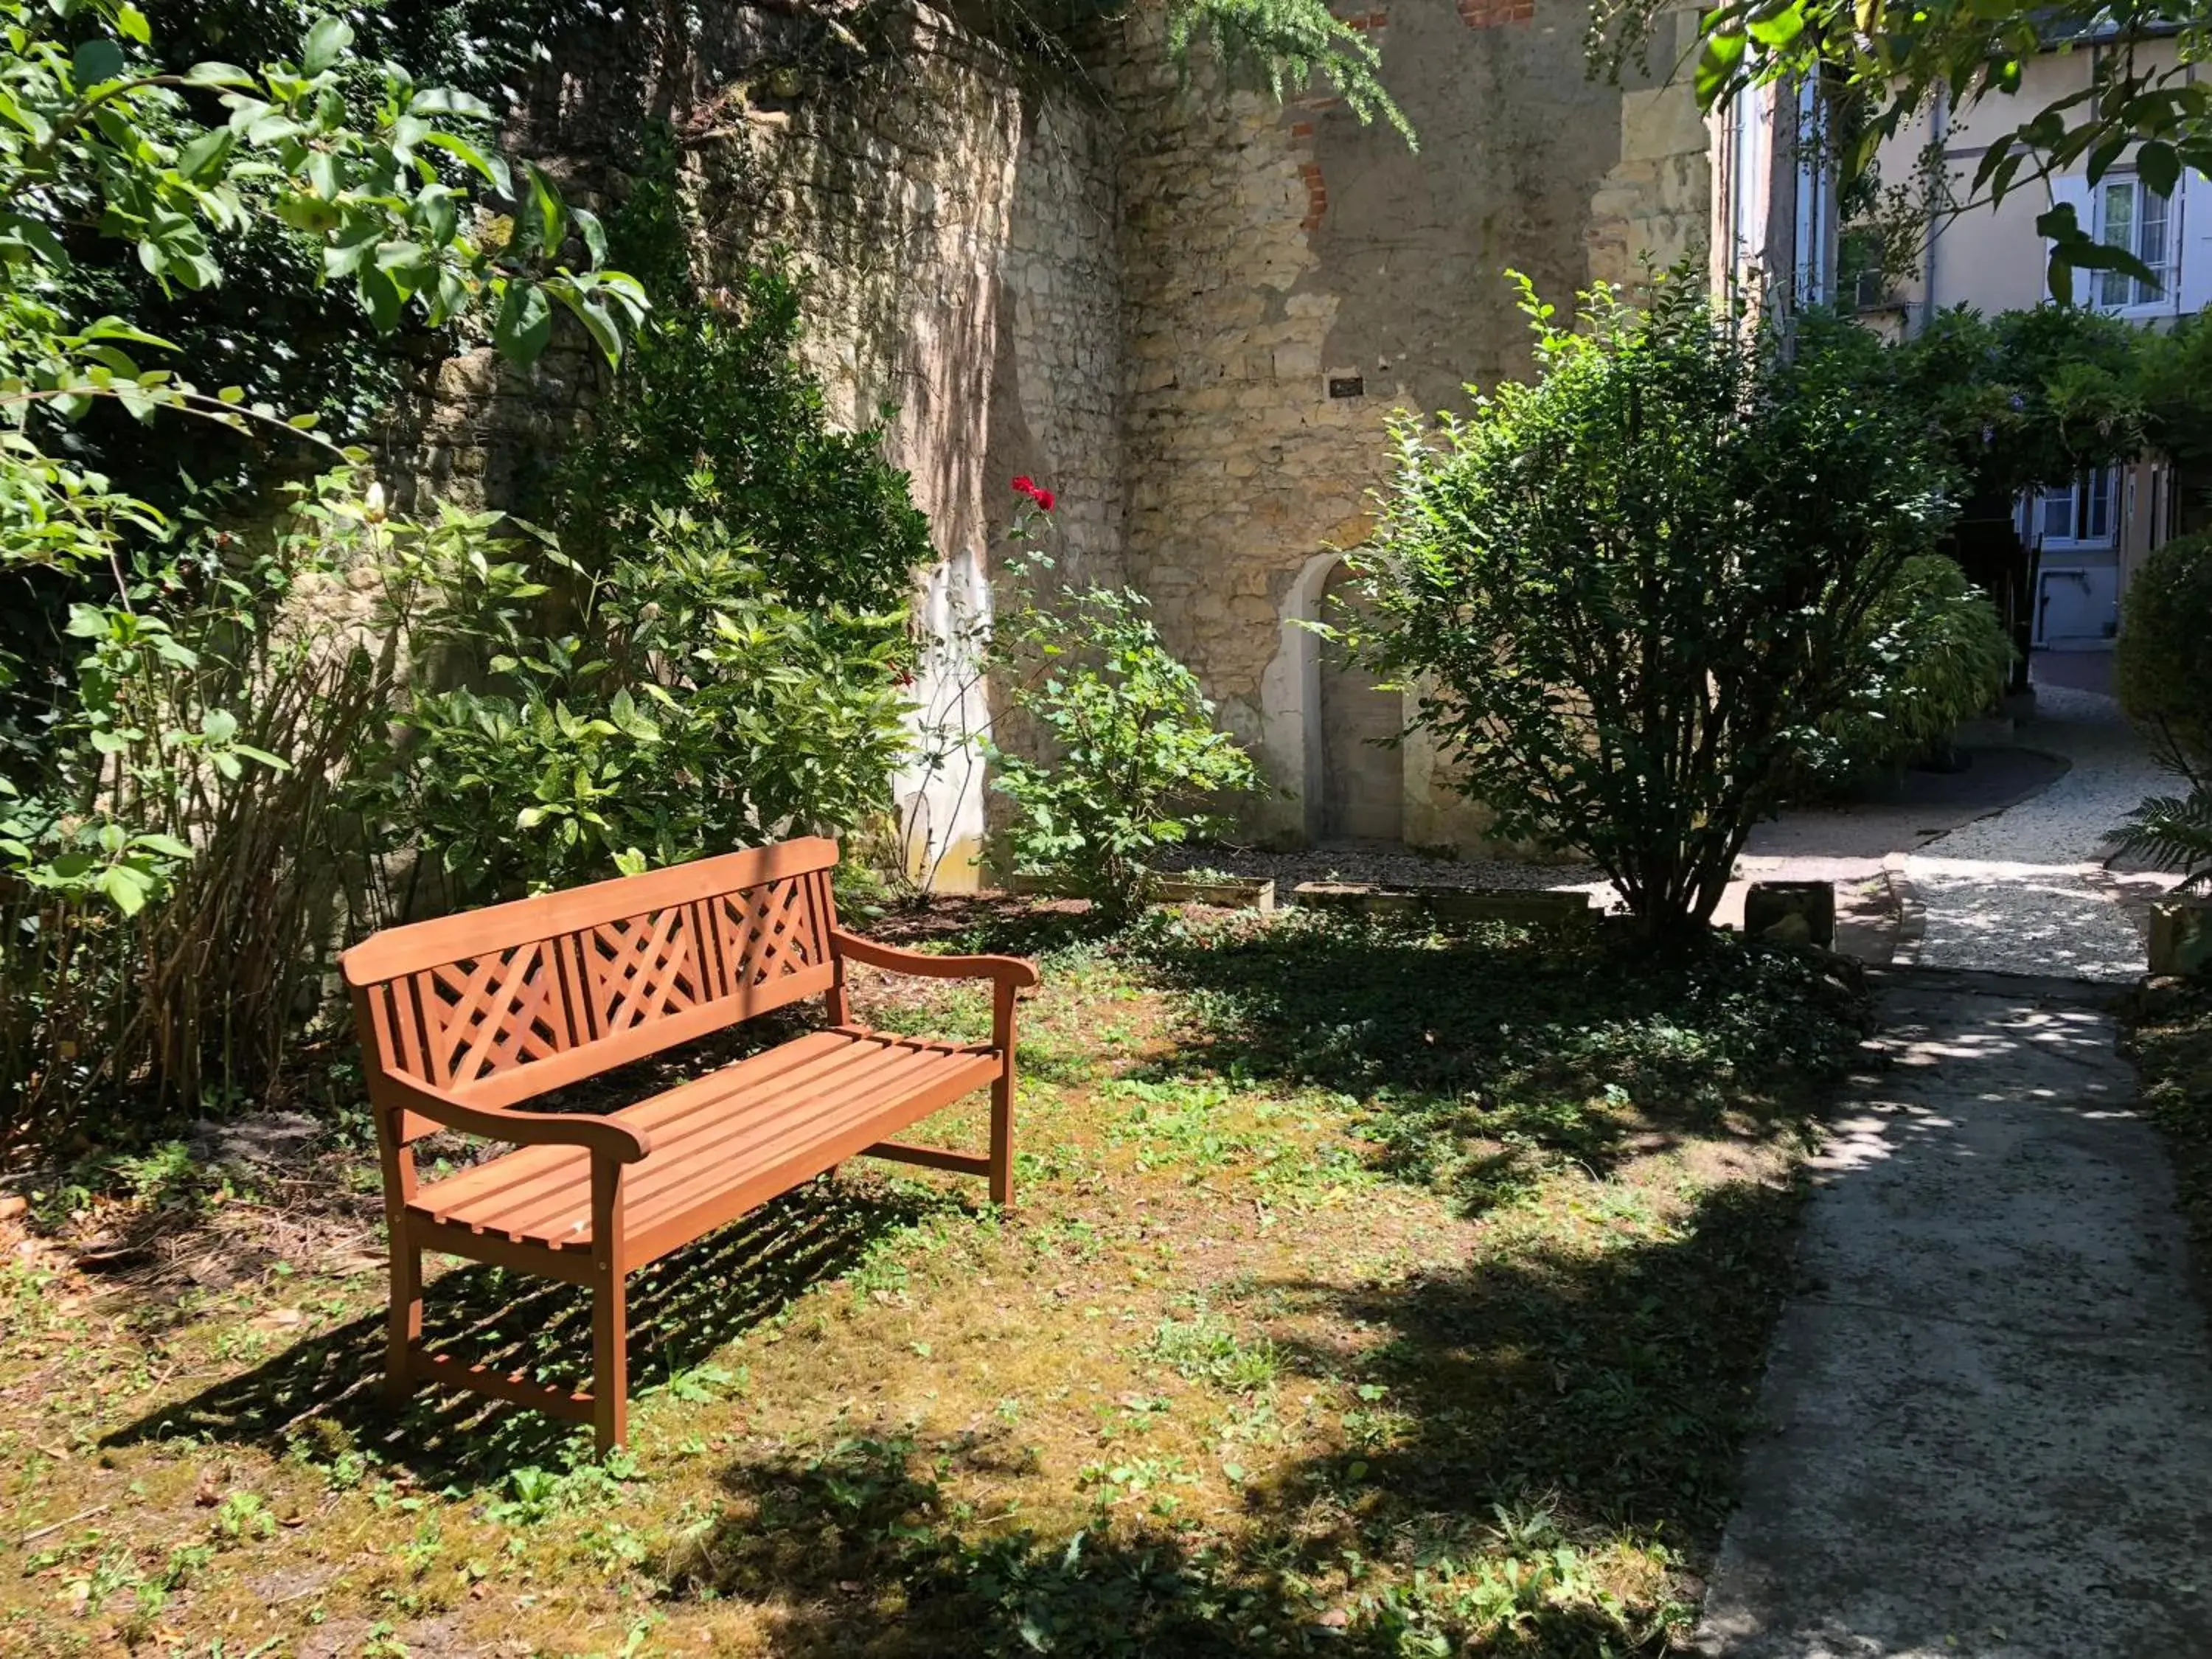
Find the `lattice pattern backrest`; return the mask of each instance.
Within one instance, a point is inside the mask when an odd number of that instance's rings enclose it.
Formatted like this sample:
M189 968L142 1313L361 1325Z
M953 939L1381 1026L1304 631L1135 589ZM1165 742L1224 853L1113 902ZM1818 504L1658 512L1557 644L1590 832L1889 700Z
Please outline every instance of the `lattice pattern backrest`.
M758 855L736 856L477 913L475 928L460 930L458 917L382 935L348 959L348 978L356 983L386 963L408 968L368 987L376 1042L387 1068L447 1089L507 1081L497 1094L520 1098L827 989L834 972L828 937L835 918L825 863L780 873L760 870ZM470 952L416 967L411 961L465 942ZM426 936L413 952L382 944L416 933ZM732 887L714 878L757 873L769 878ZM626 897L647 902L633 914L608 914ZM526 1080L507 1074L544 1068ZM687 869L702 879L675 881Z

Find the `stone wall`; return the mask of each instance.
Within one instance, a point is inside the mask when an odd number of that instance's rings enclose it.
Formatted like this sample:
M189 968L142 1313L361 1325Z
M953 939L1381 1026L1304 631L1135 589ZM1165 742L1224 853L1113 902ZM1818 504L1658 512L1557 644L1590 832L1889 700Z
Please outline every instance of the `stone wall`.
M860 52L804 22L726 7L690 57L672 64L650 56L636 34L570 35L516 124L515 142L553 163L573 193L586 200L621 189L614 170L651 117L673 124L703 240L695 260L709 286L750 259L780 258L800 277L805 297L805 357L823 384L832 418L848 428L884 420L889 458L911 475L915 501L930 518L941 562L924 574L916 608L938 634L957 636L988 617L995 546L1020 502L1007 481L1029 473L1059 493L1055 526L1063 574L1118 584L1121 580L1121 325L1113 130L1096 100L1043 85L994 48L921 6L890 13ZM403 505L438 493L459 501L513 507L596 395L602 377L579 341L564 337L532 374L518 374L482 349L441 364L422 401L395 422ZM951 886L972 884L983 818L984 777L972 757L949 769L916 769L899 783L917 860ZM988 726L987 698L968 653L936 654L918 688L926 726L978 733Z
M1401 3L1359 20L1382 52L1382 76L1417 129L1419 150L1323 98L1281 107L1262 94L1187 88L1164 55L1156 12L1129 22L1114 85L1127 128L1121 171L1127 363L1127 571L1159 605L1165 630L1221 704L1224 722L1262 756L1274 793L1249 815L1251 831L1276 840L1312 839L1344 814L1342 777L1332 789L1323 710L1352 700L1325 695L1324 676L1343 672L1301 624L1316 618L1336 555L1367 533L1370 495L1389 476L1388 414L1465 407L1465 388L1525 372L1529 340L1509 269L1564 308L1594 275L1616 276L1646 246L1671 259L1687 245L1682 204L1699 183L1675 150L1701 124L1686 88L1620 89L1589 79L1583 49L1587 9L1572 0L1469 0L1454 9ZM1394 752L1401 803L1352 816L1364 823L1398 821L1410 842L1479 845L1485 820L1457 795L1433 747L1415 739ZM1391 775L1361 766L1360 789Z
M921 613L945 634L988 615L995 541L1018 504L1006 481L1025 472L1054 489L1062 573L1139 588L1273 785L1248 816L1252 834L1291 842L1323 834L1330 745L1323 710L1372 707L1370 690L1323 684L1341 669L1310 631L1343 549L1361 540L1389 463L1389 412L1463 406L1465 387L1524 372L1529 355L1509 267L1562 305L1593 277L1629 278L1642 252L1668 263L1702 239L1710 191L1701 121L1685 87L1596 85L1584 73L1579 0L1474 0L1435 8L1380 1L1359 22L1382 50L1382 75L1419 131L1419 153L1323 97L1284 105L1168 63L1159 9L1144 6L1114 30L1074 84L1057 86L921 5L885 14L865 52L837 42L818 19L721 7L685 58L664 62L629 30L562 39L516 133L586 197L619 186L610 170L650 115L674 124L705 234L704 276L780 247L805 277L808 353L841 422L866 422L888 404L887 444L934 525L942 562L924 584ZM476 352L441 366L430 395L399 424L413 447L399 471L459 497L508 505L594 396L595 368L569 346L522 378ZM1396 823L1414 844L1480 845L1484 820L1452 790L1446 762L1417 738L1335 789L1339 820ZM903 783L928 863L963 880L983 826L983 776L975 763ZM925 679L927 723L980 732L990 711L969 664L950 653ZM1402 798L1364 811L1346 793L1390 787Z

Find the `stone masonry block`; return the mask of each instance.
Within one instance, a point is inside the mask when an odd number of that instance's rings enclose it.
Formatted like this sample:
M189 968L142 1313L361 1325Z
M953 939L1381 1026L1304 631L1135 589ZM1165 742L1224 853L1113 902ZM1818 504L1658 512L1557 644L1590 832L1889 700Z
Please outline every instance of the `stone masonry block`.
M1835 898L1832 883L1814 881L1795 882L1753 882L1746 896L1744 932L1749 936L1795 944L1809 944L1823 949L1832 949L1835 935Z

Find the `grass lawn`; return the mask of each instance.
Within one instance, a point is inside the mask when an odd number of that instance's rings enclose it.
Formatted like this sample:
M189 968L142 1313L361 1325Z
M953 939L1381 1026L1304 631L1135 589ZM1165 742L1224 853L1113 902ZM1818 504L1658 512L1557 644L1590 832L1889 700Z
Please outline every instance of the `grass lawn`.
M970 1183L852 1165L633 1280L634 1449L602 1468L562 1425L470 1398L425 1396L398 1423L375 1408L384 1279L374 1157L341 1146L228 1171L176 1150L109 1167L121 1199L53 1189L0 1232L0 1654L361 1655L593 1654L1660 1654L1688 1629L1788 1273L1798 1164L1825 1085L1853 1054L1863 1012L1854 987L1807 959L1726 943L1694 968L1655 966L1601 936L1571 945L1501 927L1444 933L1330 919L1158 915L1115 942L1051 909L949 905L878 933L1041 954L1047 986L1024 1014L1019 1212L990 1214ZM461 1265L430 1287L432 1338L575 1372L586 1354L585 1304L571 1291ZM879 1024L953 1035L988 1031L982 994L870 978L858 1003ZM946 1144L981 1146L981 1102L930 1126Z

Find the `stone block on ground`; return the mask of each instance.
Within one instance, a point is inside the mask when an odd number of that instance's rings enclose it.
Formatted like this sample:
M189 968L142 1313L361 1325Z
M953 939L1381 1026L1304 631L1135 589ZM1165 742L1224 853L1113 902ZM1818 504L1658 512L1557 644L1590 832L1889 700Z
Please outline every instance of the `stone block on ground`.
M2212 899L2185 897L2159 900L2151 906L2148 955L2149 973L2155 976L2212 975Z
M1832 949L1836 936L1836 902L1833 884L1825 881L1773 881L1753 883L1745 896L1745 935L1783 943L1811 945L1824 949Z
M1272 913L1277 907L1277 885L1272 878L1222 875L1159 877L1152 881L1150 896L1154 902L1174 904L1195 903Z

